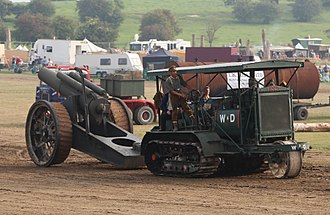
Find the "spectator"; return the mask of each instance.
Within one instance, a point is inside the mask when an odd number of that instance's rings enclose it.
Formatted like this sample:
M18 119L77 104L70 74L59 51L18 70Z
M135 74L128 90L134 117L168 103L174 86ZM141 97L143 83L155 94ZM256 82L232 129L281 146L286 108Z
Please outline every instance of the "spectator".
M53 66L53 62L49 57L47 65L49 66Z
M6 58L6 68L10 68L10 62L9 58Z
M42 64L44 67L48 65L48 61L46 57L45 55L42 61Z
M11 65L11 69L15 70L16 66L16 58L14 55L12 58Z
M329 67L327 71L325 69L324 72L324 76L323 80L326 82L330 82L329 81L330 76L329 78L330 74Z
M327 64L326 64L323 69L323 70L325 73L329 72L329 68Z
M310 54L311 59L312 58L316 58L316 54L313 49L312 51L311 49Z
M324 80L323 79L324 71L321 65L318 67L319 77L320 75L320 81Z
M24 62L20 59L22 58L16 57L16 64L15 62L16 66L22 65L21 64Z
M40 69L42 65L42 59L39 55L37 59L38 68Z

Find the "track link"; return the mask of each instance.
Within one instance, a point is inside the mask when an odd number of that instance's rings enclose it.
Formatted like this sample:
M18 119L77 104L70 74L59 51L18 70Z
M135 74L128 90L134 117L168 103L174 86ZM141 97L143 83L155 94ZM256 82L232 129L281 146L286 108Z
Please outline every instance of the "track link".
M220 161L218 157L204 157L202 149L199 143L191 142L183 142L169 141L153 140L148 143L146 150L145 158L145 162L148 168L153 174L157 175L177 177L207 177L214 174L217 171Z

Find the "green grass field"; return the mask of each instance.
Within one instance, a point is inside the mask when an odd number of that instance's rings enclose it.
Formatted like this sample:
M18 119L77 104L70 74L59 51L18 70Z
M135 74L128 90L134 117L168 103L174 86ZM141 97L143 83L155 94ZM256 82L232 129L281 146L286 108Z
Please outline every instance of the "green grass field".
M217 32L213 46L221 46L230 44L242 39L244 44L248 38L252 45L261 45L261 30L265 29L268 38L273 45L284 45L291 44L291 39L299 37L304 37L308 35L312 37L317 37L322 38L324 44L330 43L330 39L326 37L324 30L329 29L330 11L326 7L319 16L309 23L304 23L294 22L291 12L291 7L292 1L288 0L280 0L281 11L280 18L272 23L267 25L253 24L239 24L233 18L231 13L232 7L225 7L223 1L206 0L202 1L198 0L169 0L165 1L143 0L123 0L124 4L124 21L120 28L119 37L115 44L119 48L128 48L129 41L133 41L134 34L139 33L140 20L143 14L155 9L169 9L177 19L179 25L183 31L176 37L186 40L191 40L192 34L196 34L197 44L201 35L205 34L207 27L212 23L216 23L222 26ZM56 14L74 18L78 20L75 1L60 1L53 2L56 8Z

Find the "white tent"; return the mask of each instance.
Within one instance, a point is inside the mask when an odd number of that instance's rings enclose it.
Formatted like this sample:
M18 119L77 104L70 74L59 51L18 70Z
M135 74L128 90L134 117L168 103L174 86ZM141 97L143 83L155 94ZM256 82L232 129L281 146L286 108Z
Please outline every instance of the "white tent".
M306 50L306 48L304 48L299 42L295 47L296 50Z
M83 41L84 42L86 42L88 46L88 48L87 52L90 53L96 53L103 52L107 52L107 50L97 46L85 38Z
M294 55L298 57L307 57L308 55L308 49L304 48L299 42L295 47L295 53Z
M25 51L29 51L27 47L25 46L20 45L15 49L18 50Z

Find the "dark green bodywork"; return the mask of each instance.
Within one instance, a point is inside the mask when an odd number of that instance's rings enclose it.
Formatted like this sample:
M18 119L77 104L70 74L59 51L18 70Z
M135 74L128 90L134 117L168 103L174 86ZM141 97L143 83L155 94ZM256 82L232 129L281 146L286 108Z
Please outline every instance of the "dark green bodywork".
M290 88L285 86L280 86L278 75L279 69L290 68L295 68L295 73L297 69L304 66L304 62L281 61L245 62L239 62L188 67L181 67L177 68L178 74L193 74L197 77L202 74L214 74L237 73L238 80L249 72L249 84L248 88L240 88L239 80L238 83L238 89L231 88L224 96L216 101L211 110L203 110L203 107L193 101L192 106L195 111L194 115L197 116L197 121L194 125L182 126L178 131L172 132L171 128L167 131L159 131L159 127L155 127L152 131L147 133L142 142L142 154L145 146L149 141L154 140L187 142L192 141L200 143L205 156L212 156L216 155L220 157L229 155L238 154L246 156L250 156L254 154L268 154L276 152L303 151L309 149L309 143L297 143L294 138L292 102L292 92ZM275 74L275 79L273 84L261 87L261 80L256 80L253 72L261 70L272 70ZM160 90L160 81L164 80L164 76L168 75L168 71L164 69L147 72L149 76L156 76L157 86L157 90ZM290 140L292 144L282 145L277 142ZM186 123L181 123L181 125L189 125ZM185 121L185 116L180 119Z

